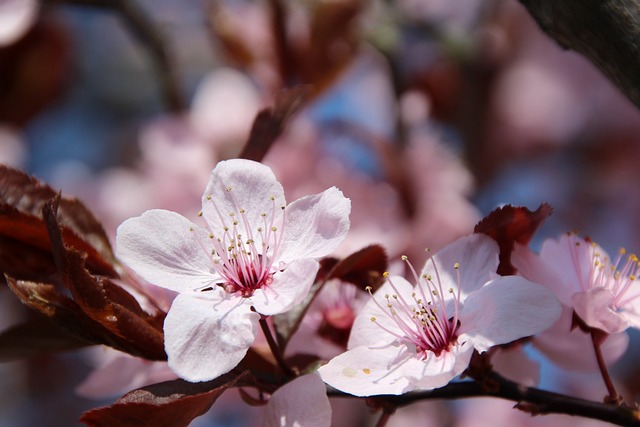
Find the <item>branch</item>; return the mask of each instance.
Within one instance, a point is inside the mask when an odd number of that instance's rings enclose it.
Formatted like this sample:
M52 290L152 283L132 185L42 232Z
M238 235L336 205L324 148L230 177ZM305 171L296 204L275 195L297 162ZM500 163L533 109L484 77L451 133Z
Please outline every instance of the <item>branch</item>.
M135 3L129 0L61 0L72 5L86 6L113 10L119 15L130 32L148 51L156 64L159 76L162 96L168 109L173 112L182 112L186 110L186 102L180 89L174 63L166 47L166 40L155 25Z
M602 71L636 106L640 108L640 47L640 0L519 0L527 9L543 30L564 48L574 50L584 55Z
M384 404L390 404L400 408L419 401L439 399L454 399L474 397L496 397L517 402L516 407L533 415L539 415L556 413L595 419L623 426L640 426L640 412L630 407L595 402L521 385L506 379L496 374L491 374L488 378L495 387L488 389L481 383L473 381L452 383L439 389L408 393L396 396L391 395L379 396L371 399L378 399ZM354 397L332 389L328 394L332 397Z

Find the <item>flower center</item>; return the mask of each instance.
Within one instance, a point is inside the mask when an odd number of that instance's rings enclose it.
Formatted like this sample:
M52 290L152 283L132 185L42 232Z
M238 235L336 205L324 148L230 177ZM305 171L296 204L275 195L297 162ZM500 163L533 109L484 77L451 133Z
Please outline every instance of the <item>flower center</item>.
M373 316L370 320L405 344L415 346L418 355L423 361L428 358L429 353L433 353L437 357L444 351L449 351L457 342L457 332L460 326L458 315L460 303L459 287L460 283L459 263L454 266L458 276L458 293L452 288L447 290L449 297L445 294L435 262L430 258L436 275L435 279L427 275L418 276L413 266L408 263L416 282L410 300L404 298L391 279L388 272L383 273L395 294L384 294L387 303L383 306L371 295L378 307L398 326L400 332L392 331L384 326ZM408 262L407 257L403 255L402 260ZM366 288L371 294L371 286ZM453 309L453 316L448 315Z
M581 286L584 291L598 287L602 287L611 291L614 296L613 308L618 309L636 298L639 294L633 295L629 294L631 287L636 281L640 272L640 261L635 254L631 254L625 257L627 251L623 248L620 249L616 258L613 262L607 257L602 255L598 250L597 244L586 239L586 242L590 244L589 253L589 275L586 282L581 281ZM575 259L579 256L578 252L582 241L575 238L575 250L571 252Z
M230 194L235 210L224 216L220 211L210 196L206 196L207 200L212 202L222 227L219 231L210 230L209 237L212 243L213 248L210 252L214 271L223 280L217 284L230 293L238 294L243 297L251 297L255 290L268 286L273 282L273 276L277 270L273 264L282 238L282 233L275 224L277 210L274 197L270 195L271 207L271 212L260 212L259 224L252 224L247 211L239 206L235 198ZM227 193L231 193L231 187L226 188ZM284 224L284 214L281 220ZM198 216L203 216L201 211Z

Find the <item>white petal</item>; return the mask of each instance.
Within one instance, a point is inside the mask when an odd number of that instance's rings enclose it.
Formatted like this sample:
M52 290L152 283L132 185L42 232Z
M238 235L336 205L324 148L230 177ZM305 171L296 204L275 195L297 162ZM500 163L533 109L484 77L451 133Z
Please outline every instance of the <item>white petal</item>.
M368 396L386 394L398 395L413 389L413 384L404 375L401 368L402 363L415 356L415 352L411 353L405 345L395 345L381 348L357 347L334 358L326 365L322 366L318 371L325 382L337 389L356 396Z
M282 313L287 311L300 302L306 297L313 283L319 267L319 263L315 260L311 259L301 259L288 264L285 270L281 272L276 272L273 277L273 281L269 286L256 290L251 298L252 303L257 312L266 315L272 315Z
M610 290L602 287L592 288L585 292L578 292L572 296L573 307L576 313L588 326L602 330L608 333L615 333L624 331L629 326L622 315L612 310L614 296Z
M458 288L458 272L460 275L461 294L462 298L480 287L491 279L491 274L496 272L499 261L498 257L499 251L498 244L491 238L483 234L476 233L459 239L445 247L425 263L422 273L432 277L433 281L437 283L438 276L444 289ZM453 267L456 263L460 264L458 271Z
M386 306L387 302L384 297L386 294L390 295L397 294L409 301L412 301L413 285L403 278L398 276L393 276L382 286L364 306L357 315L352 327L348 344L349 349L361 346L379 346L392 343L397 338L381 328L381 326L399 335L403 335L402 331L394 320L390 316ZM370 318L375 318L376 323L372 322Z
M130 267L144 279L155 285L179 292L187 291L210 285L217 278L210 270L212 263L206 244L208 243L208 233L179 214L163 210L150 210L140 216L127 220L118 227L116 241L118 258Z
M262 246L262 240L257 230L260 226L264 230L273 227L282 228L282 207L286 205L283 189L270 168L260 163L243 159L234 159L219 162L212 172L202 200L202 206L203 216L217 238L225 226L232 230L234 218L239 221L239 231L243 238L253 238L258 248ZM239 212L244 209L244 213Z
M279 388L271 397L267 405L263 420L263 427L331 427L331 407L326 392L325 384L318 375L309 374L301 376Z
M333 186L321 193L300 198L289 205L285 210L286 220L284 235L284 247L280 257L284 262L301 258L318 258L328 255L336 249L344 239L350 227L349 217L351 206L350 200L343 196L342 192Z
M207 381L216 378L234 368L242 359L253 342L257 332L259 315L251 311L249 299L232 297L222 291L214 291L202 292L202 296L195 294L179 294L174 301L164 322L165 344L169 366L180 377L191 382Z
M474 350L472 343L466 342L462 344L453 346L449 351L444 351L438 356L432 353L428 353L427 359L421 360L415 358L407 361L403 366L402 370L404 375L412 380L415 389L433 389L445 386L453 379L464 371L468 366Z
M539 333L553 325L561 315L562 306L553 294L545 288L518 276L498 277L470 295L465 301L459 317L461 325L459 333L464 334L471 338L476 349L481 352L494 345L507 343L521 338Z

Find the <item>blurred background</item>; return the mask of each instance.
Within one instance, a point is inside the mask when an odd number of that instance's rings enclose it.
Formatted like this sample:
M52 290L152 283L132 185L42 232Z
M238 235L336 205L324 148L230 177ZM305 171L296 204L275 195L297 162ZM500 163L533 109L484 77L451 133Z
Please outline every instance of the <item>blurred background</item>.
M592 238L612 254L622 246L631 252L640 250L640 144L640 113L590 62L573 52L563 50L542 32L516 0L296 0L0 0L0 161L35 175L66 195L78 196L103 222L110 237L122 221L152 208L166 208L194 217L211 169L220 160L237 156L247 140L256 113L283 100L282 89L309 84L297 110L264 158L284 186L288 201L336 185L353 201L352 231L342 250L343 256L372 242L385 245L392 260L407 253L415 265L422 264L425 246L435 250L471 231L478 220L500 205L513 204L535 209L545 201L555 209L533 240L532 247L572 229ZM0 426L74 426L83 410L110 403L116 396L95 401L74 394L100 356L87 351L0 364ZM419 404L393 417L390 426L413 425L484 425L482 414L504 413L504 425L535 425L552 419L523 417L506 402L475 402L463 406L460 402ZM598 375L566 374L543 362L542 385L599 400L606 393ZM231 397L194 425L243 426L252 417ZM632 400L639 391L637 367L631 362L640 350L632 333L632 346L615 368L618 383ZM0 330L17 323L29 315L5 287L0 288ZM339 401L336 410L351 414L347 425L367 425L372 418L364 405L353 408ZM556 416L553 426L566 420Z

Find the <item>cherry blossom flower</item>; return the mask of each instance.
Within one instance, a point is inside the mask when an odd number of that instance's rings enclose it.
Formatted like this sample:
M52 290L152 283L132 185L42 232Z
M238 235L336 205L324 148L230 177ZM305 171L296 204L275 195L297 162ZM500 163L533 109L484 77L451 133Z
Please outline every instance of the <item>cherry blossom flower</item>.
M117 252L120 259L150 283L178 292L164 322L165 344L169 366L183 379L195 382L213 379L235 367L252 344L257 333L259 317L286 312L306 296L320 265L315 259L329 254L341 243L349 228L350 203L337 188L330 188L322 193L301 198L287 206L282 188L269 168L259 163L240 159L220 162L212 172L202 200L201 216L206 224L202 227L173 212L162 210L151 210L138 217L125 221L117 230Z
M623 331L630 326L640 327L640 281L638 277L640 270L640 263L637 256L632 254L625 257L626 253L623 248L615 259L611 259L605 251L596 243L584 239L572 233L567 233L557 240L546 239L538 256L526 247L517 245L512 257L512 262L521 275L552 290L566 307L572 307L575 313L589 326L611 334Z
M412 285L402 277L390 277L363 308L355 320L348 345L349 351L333 359L319 370L324 381L336 388L357 396L385 394L400 394L417 389L431 389L443 386L466 369L474 350L482 352L495 345L506 343L544 331L557 320L561 312L561 305L550 291L519 276L494 277L498 262L499 248L495 241L484 235L475 234L455 241L428 260L419 276L411 266L416 283Z

